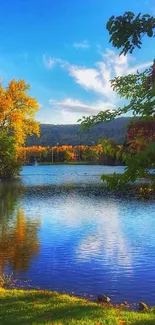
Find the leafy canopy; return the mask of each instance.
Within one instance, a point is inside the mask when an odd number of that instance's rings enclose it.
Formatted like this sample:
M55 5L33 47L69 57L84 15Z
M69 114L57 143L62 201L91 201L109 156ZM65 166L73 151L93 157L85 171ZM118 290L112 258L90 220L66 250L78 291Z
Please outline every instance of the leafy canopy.
M152 66L148 69L141 73L137 71L137 74L130 74L126 76L116 77L112 80L111 79L111 84L113 88L120 97L128 101L129 102L122 107L119 107L115 110L107 110L99 112L99 114L87 117L83 117L81 121L81 128L84 130L98 124L102 122L106 122L106 123L119 116L130 112L133 116L137 116L146 117L154 116L155 112L155 60Z
M25 142L27 135L31 135L35 134L39 135L39 124L35 120L35 115L38 110L39 106L36 100L28 95L29 85L26 84L24 80L13 80L9 83L7 89L0 83L0 178L4 178L9 177L18 173L20 169L20 164L17 160L17 149Z
M142 42L142 37L146 34L150 37L154 37L155 35L155 18L151 16L148 14L141 15L141 13L140 12L137 16L132 12L125 12L123 16L116 16L118 17L112 16L108 21L106 26L109 33L111 35L110 40L111 41L113 46L119 49L122 48L121 53L122 54L132 53L133 51L136 47L141 48Z
M26 139L27 135L31 135L35 134L39 135L39 127L38 123L34 119L35 115L39 108L38 102L33 98L28 95L28 91L31 87L22 80L17 81L13 79L8 85L6 89L1 83L0 88L0 131L8 134L9 136L10 134L14 137L16 145L18 146L24 143Z
M87 117L83 117L81 121L81 129L84 130L102 122L108 122L117 117L124 114L129 113L134 117L137 116L140 118L147 120L151 118L154 120L155 116L155 60L150 68L141 73L138 71L134 74L130 74L126 76L117 77L111 80L111 84L116 93L128 103L123 106L115 110L109 110L101 111L99 114ZM121 50L120 54L126 55L129 51L131 54L136 47L141 48L142 42L142 37L146 34L150 37L155 37L155 18L147 14L143 15L139 14L136 16L131 12L125 12L124 16L117 16L119 17L112 16L107 23L107 28L110 35L110 42L112 42L113 46ZM134 182L139 178L144 177L149 172L148 168L155 167L154 163L155 145L149 142L143 152L138 152L133 155L130 150L130 145L124 155L124 162L127 166L123 175L118 175L114 174L112 177L104 175L101 178L106 181L111 188L120 187L124 186L127 182Z

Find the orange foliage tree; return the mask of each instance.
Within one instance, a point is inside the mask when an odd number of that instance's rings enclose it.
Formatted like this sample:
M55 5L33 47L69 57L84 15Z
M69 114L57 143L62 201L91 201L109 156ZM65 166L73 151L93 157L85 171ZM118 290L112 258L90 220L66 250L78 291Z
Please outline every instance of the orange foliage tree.
M131 122L128 128L127 139L128 146L129 144L130 151L134 153L144 151L149 143L154 142L155 142L155 119L153 118L151 118L146 121L147 120L136 120Z
M39 123L35 121L35 115L39 108L37 100L29 96L28 91L31 87L22 80L17 81L13 80L9 83L7 89L0 83L0 178L5 178L9 177L18 173L20 169L20 164L17 160L17 149L22 145L23 145L28 135L32 135L34 134L39 135Z
M24 163L29 164L33 163L37 158L38 163L39 162L47 163L60 162L82 161L93 162L99 162L100 159L103 152L103 149L101 144L97 144L99 145L89 146L82 145L76 146L66 145L50 147L35 146L29 147L22 147L18 148L18 159Z
M39 108L37 100L33 98L28 95L28 91L31 87L22 80L17 81L13 79L8 85L6 89L1 83L0 88L0 131L6 133L4 134L12 135L15 140L16 147L17 146L21 145L25 142L27 135L31 135L35 134L39 135L39 124L35 120L35 115Z

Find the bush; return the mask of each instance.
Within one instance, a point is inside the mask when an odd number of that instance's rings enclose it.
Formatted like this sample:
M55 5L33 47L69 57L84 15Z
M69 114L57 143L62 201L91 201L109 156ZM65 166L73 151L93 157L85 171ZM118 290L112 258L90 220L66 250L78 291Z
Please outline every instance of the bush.
M10 136L8 136L4 133L0 133L0 179L7 178L8 178L19 173L20 169L20 164L21 163L17 162L16 154L16 150L15 145L14 138Z

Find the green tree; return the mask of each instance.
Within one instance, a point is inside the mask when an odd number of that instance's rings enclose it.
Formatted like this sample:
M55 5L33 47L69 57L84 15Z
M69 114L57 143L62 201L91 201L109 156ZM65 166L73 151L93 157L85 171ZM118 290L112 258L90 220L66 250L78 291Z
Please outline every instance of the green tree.
M97 163L99 159L99 155L98 152L95 147L87 147L85 151L83 156L84 160L91 163L92 162Z
M127 103L124 106L112 111L110 110L102 111L95 116L85 117L81 120L81 128L84 129L89 128L102 122L108 122L124 114L129 113L134 117L137 116L141 119L146 120L154 120L155 116L155 60L150 68L141 73L137 72L137 73L121 77L114 78L111 82L113 88L120 97L125 99ZM131 54L136 47L140 48L142 43L142 37L146 34L150 37L155 37L155 18L147 14L143 15L139 14L136 16L131 12L127 12L122 16L114 17L113 15L108 21L107 26L110 36L110 42L112 42L113 46L121 50L121 54L126 55L129 51ZM124 186L127 182L134 182L139 178L146 176L149 172L150 165L154 168L155 166L154 161L151 161L151 157L155 156L150 154L155 152L155 144L150 142L143 152L139 152L133 155L130 151L124 153L123 158L124 162L127 166L123 175L117 175L109 176L103 175L102 179L107 182L111 188Z
M9 136L5 133L0 133L0 179L8 177L12 177L11 176L19 173L20 169L20 164L17 162L16 155L15 141L13 137Z
M122 164L123 158L122 159L123 149L124 149L122 145L118 145L115 140L111 139L101 139L100 142L101 145L103 150L103 155L102 153L101 159L100 161L106 165L115 165Z

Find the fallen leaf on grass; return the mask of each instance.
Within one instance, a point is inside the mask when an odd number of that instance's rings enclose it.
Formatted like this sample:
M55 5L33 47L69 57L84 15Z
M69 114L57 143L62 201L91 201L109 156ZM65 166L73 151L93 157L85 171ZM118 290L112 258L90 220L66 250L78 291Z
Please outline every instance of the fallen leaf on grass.
M121 320L119 322L120 325L125 325L127 323L125 321Z

